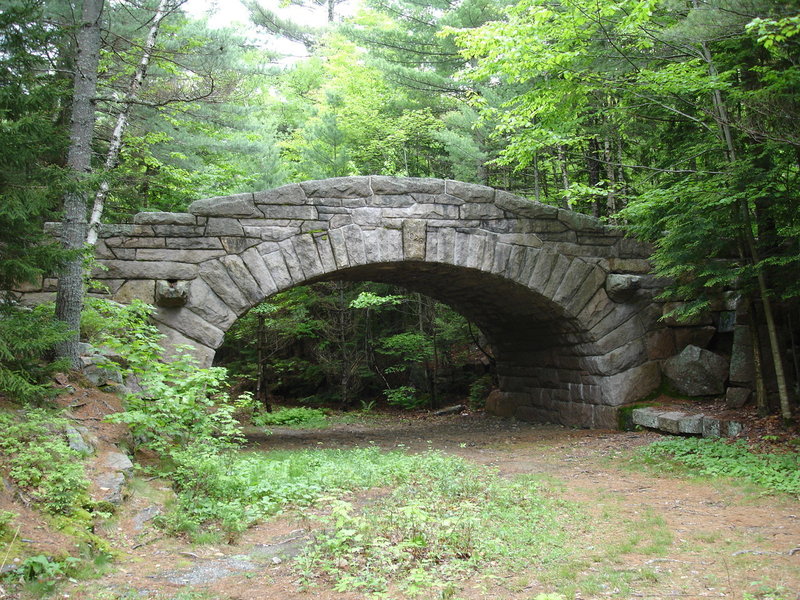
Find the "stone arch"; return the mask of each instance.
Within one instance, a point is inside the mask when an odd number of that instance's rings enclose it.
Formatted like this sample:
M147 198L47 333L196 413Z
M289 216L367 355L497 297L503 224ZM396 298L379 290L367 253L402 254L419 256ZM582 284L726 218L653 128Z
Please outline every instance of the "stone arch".
M493 408L500 414L581 426L615 427L617 407L645 395L657 385L660 375L657 361L650 359L647 342L661 313L650 292L658 286L647 273L649 249L587 216L530 201L493 188L447 180L365 176L306 182L257 193L199 200L184 213L139 213L129 226L108 226L101 230L98 257L107 270L98 272L121 301L136 296L162 304L155 318L172 343L192 343L203 361L209 364L227 329L242 314L271 295L297 285L329 279L373 280L399 284L446 302L478 324L490 338L496 351L502 398Z

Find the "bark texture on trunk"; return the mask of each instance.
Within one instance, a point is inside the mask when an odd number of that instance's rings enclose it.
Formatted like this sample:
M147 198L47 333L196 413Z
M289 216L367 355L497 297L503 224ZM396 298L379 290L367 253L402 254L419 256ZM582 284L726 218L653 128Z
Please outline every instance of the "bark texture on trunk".
M70 143L66 165L72 171L76 186L64 196L64 215L61 236L62 246L67 250L76 252L76 256L68 262L59 278L56 300L56 317L67 324L74 333L70 339L59 344L56 349L59 356L69 359L73 368L77 368L79 361L78 347L81 309L83 298L83 258L78 254L85 241L87 225L87 193L83 185L91 170L91 148L95 119L94 99L96 95L101 37L100 26L103 4L103 0L84 0L80 26L77 32L77 51L71 116Z

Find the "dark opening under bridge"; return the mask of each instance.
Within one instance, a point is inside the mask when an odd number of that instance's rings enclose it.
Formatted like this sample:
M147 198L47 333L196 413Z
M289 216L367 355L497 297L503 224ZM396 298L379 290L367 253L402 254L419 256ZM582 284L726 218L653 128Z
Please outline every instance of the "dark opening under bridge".
M245 312L275 292L321 280L367 280L397 284L445 302L478 325L493 344L502 396L492 409L502 415L588 427L615 427L618 407L649 394L660 382L660 361L680 350L690 340L658 321L664 310L653 298L660 286L649 273L649 248L590 217L517 197L507 192L449 180L363 176L304 182L262 192L198 200L184 213L138 213L133 224L103 225L96 253L100 268L92 275L107 284L112 298L124 302L137 298L160 305L155 317L169 344L191 343L202 363L209 364L227 329Z

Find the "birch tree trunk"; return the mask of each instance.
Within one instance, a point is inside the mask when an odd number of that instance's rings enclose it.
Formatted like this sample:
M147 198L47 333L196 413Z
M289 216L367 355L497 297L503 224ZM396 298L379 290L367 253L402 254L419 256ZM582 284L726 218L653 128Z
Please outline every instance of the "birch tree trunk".
M59 344L56 349L58 355L69 360L73 368L79 367L79 354L78 347L81 312L84 292L83 287L83 258L80 252L86 239L87 217L86 213L88 197L84 185L91 170L91 148L95 119L95 106L101 38L100 23L104 0L84 0L80 24L76 38L77 55L75 69L67 166L75 181L75 186L64 195L64 214L61 235L62 247L75 255L65 266L59 277L56 299L56 317L65 322L74 333L70 339Z
M151 24L142 52L142 55L122 101L121 107L106 155L104 169L108 172L117 166L122 145L122 139L127 126L133 101L137 99L148 69L157 38L161 23L170 8L170 0L160 0ZM95 196L88 227L86 242L93 246L97 240L97 233L110 187L108 180L104 179L101 183Z

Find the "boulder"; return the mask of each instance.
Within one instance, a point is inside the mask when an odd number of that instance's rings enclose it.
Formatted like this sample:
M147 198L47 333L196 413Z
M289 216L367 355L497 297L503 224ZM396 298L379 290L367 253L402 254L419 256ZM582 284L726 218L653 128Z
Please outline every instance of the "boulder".
M745 405L751 397L752 392L749 388L737 387L728 387L726 393L726 407L730 409L738 409Z
M70 449L71 449L85 455L89 455L93 453L94 449L91 443L87 440L79 429L71 425L67 424L65 427L65 432ZM88 437L88 430L85 428L81 428L86 433L86 437Z
M690 344L680 354L665 361L663 367L663 373L672 386L680 393L690 396L705 396L721 394L725 391L725 386L728 376L728 361L722 356Z
M119 370L118 366L102 355L96 354L94 355L81 357L82 366L81 369L83 375L96 386L111 385L121 385L123 382L122 376Z

